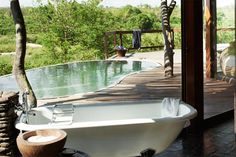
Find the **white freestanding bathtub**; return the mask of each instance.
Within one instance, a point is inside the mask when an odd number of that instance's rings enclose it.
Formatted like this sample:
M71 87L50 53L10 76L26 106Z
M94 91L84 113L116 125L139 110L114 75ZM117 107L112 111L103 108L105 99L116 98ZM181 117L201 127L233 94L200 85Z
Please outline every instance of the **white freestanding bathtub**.
M155 149L157 153L162 151L168 147L176 138L188 121L196 116L197 114L196 110L189 105L182 102L180 103L177 116L171 117L163 117L161 114L161 101L149 102L111 103L104 103L80 105L76 104L72 105L65 104L59 107L54 105L40 107L32 109L32 111L28 117L28 123L26 123L26 118L25 114L21 114L21 115L16 122L16 128L23 131L41 129L62 129L66 131L68 135L65 147L83 151L93 157L121 157L136 156L143 150L149 148Z

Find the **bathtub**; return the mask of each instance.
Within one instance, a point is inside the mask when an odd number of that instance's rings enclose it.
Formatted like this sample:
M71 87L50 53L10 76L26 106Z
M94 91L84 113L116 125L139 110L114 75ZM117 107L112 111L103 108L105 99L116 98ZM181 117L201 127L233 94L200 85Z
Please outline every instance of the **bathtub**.
M155 149L157 154L169 146L173 142L189 120L193 118L197 115L197 111L189 105L182 102L179 106L178 115L173 117L163 117L161 113L161 101L147 101L145 102L108 103L83 104L47 105L32 109L32 110L28 117L28 123L26 123L26 118L25 114L21 114L16 121L16 128L22 131L25 131L41 129L62 129L66 131L68 135L65 147L82 151L87 153L92 157L124 157L140 155L140 152L148 148Z

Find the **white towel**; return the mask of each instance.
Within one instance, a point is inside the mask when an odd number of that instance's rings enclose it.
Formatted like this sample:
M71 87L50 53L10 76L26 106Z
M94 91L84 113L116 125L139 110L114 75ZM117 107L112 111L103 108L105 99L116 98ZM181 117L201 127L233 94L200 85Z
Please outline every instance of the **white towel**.
M170 98L164 98L162 102L161 109L161 113L162 117L173 117L178 115L179 106L180 102L180 99Z

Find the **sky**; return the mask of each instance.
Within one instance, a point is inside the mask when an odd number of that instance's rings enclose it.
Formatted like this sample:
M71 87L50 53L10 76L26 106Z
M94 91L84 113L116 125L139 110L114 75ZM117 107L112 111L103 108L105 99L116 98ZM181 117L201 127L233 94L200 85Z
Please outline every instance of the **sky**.
M102 5L106 7L106 6L109 7L111 6L116 7L120 7L128 5L132 5L136 6L144 4L147 4L151 6L160 6L160 1L162 0L103 0ZM21 7L33 6L37 6L36 0L19 0L21 5ZM217 0L217 6L221 6L219 7L230 5L234 5L235 1L236 0ZM10 5L10 0L0 0L0 7L9 7ZM176 0L178 5L179 3L180 5L180 0ZM77 0L78 2L83 1L81 0ZM47 2L47 0L42 0L45 2ZM170 2L170 0L167 1Z

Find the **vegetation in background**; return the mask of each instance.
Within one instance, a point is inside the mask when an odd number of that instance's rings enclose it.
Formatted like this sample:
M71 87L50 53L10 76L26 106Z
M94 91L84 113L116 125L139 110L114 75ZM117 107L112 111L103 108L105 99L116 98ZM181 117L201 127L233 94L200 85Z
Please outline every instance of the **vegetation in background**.
M63 0L55 6L51 4L45 6L41 6L33 8L23 8L22 11L24 16L27 32L27 42L40 44L44 47L35 49L31 48L27 48L26 65L26 69L42 66L78 60L104 59L103 42L104 32L108 31L142 29L161 29L161 20L160 7L152 8L147 5L138 7L128 6L121 8L105 8L97 7L98 2L96 0L92 0L80 4L72 0L69 2ZM10 10L1 8L0 11L0 53L13 52L15 51L15 30L13 20ZM161 33L159 34L154 33L152 34L142 34L142 45L145 46L163 45L163 38ZM224 20L231 17L230 9L228 8L225 14L225 10L219 9L218 12L218 28L232 27L232 21ZM0 75L11 73L12 60L10 56L0 55ZM170 21L173 28L181 28L180 7L177 5L172 14ZM218 42L231 42L234 38L234 32L218 32ZM125 47L131 47L132 39L132 35L123 35L123 42ZM175 48L181 48L181 34L176 32L175 33ZM114 49L114 45L110 44L110 50ZM111 44L113 40L113 35L109 39Z
M217 27L218 29L225 28L235 28L235 14L234 10L235 10L234 6L226 6L228 7L217 8ZM217 33L217 43L228 43L232 42L235 38L235 31L224 31L218 30Z
M233 55L235 55L235 51L236 49L235 45L235 41L231 41L233 42L230 42L230 45L228 49L228 54Z

